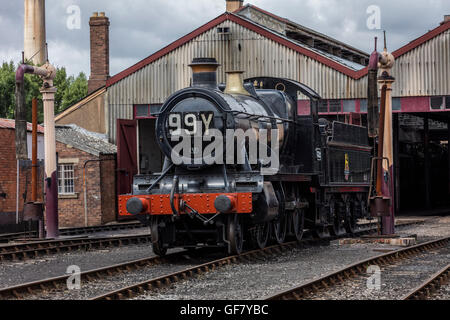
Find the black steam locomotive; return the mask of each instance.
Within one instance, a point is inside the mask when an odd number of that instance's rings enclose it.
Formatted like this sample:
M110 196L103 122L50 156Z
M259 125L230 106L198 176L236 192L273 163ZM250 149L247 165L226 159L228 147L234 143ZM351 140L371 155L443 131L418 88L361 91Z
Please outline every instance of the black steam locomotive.
M245 245L263 248L269 241L284 242L289 236L300 240L305 229L313 229L320 237L330 232L335 235L354 232L358 219L368 217L367 202L370 180L371 151L366 127L327 121L318 117L319 95L305 85L289 79L258 77L241 81L239 72L227 73L227 85L217 85L216 78L217 61L209 58L196 58L191 65L193 72L192 86L174 93L163 105L156 124L156 137L165 157L163 170L160 174L134 176L133 194L120 197L121 212L133 215L151 227L153 250L157 255L164 255L169 247L194 248L204 246L215 246L227 248L229 254L240 254ZM300 117L297 112L298 94L308 97L311 113ZM247 134L239 141L231 133Z

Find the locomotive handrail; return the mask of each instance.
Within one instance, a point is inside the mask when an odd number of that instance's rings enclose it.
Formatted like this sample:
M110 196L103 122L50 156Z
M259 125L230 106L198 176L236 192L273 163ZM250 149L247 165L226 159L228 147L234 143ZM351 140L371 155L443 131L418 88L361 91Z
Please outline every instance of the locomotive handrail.
M277 117L267 116L263 115L259 115L251 114L246 112L233 110L228 110L224 112L231 113L234 115L238 114L242 114L248 116L248 118L254 118L258 121L261 121L258 119L262 118L266 118L271 120L275 120L283 122L287 122L295 124L297 124L297 122L293 120Z
M159 183L167 174L172 168L174 166L173 162L158 178L146 191L148 193L153 189L155 185Z

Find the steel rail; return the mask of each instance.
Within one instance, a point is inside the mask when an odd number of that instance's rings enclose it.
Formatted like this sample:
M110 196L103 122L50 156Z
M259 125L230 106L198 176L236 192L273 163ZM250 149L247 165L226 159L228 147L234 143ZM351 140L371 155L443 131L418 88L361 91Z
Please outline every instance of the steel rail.
M164 257L157 257L155 256L113 265L87 271L80 273L81 280L85 283L124 272L132 271L137 269L172 261L186 254L186 251L182 251L176 253L170 254ZM63 287L67 282L70 275L61 275L63 276L54 277L8 287L0 290L0 300L3 299L15 298L20 299L29 294L35 294L41 291L64 288ZM305 233L305 239L298 243L294 242L283 244L283 247L289 246L300 245L309 242L315 243L318 240L312 238L306 239L307 236L311 237L311 233L307 231ZM374 225L371 223L360 225L357 233L360 234L376 230L368 227L370 227ZM277 252L277 245L270 248L266 248L266 251L274 253ZM417 223L417 221L408 222L408 225ZM197 250L196 254L202 252L201 248L200 250ZM254 254L251 252L247 254ZM328 237L326 240L332 237Z
M151 238L150 234L144 234L142 235L112 236L110 237L76 238L44 241L31 242L19 244L6 245L0 246L0 261L9 260L15 260L33 258L41 254L47 254L71 251L80 249L101 248L109 246L119 246L128 244L151 243Z
M60 234L65 235L74 235L94 233L98 232L102 232L122 230L144 228L148 227L138 222L136 223L115 224L111 225L93 226L87 227L65 228L60 230Z
M60 229L60 235L66 235L64 236L75 235L89 234L91 233L111 231L134 229L147 227L140 223L136 223L132 222L134 223L130 223L107 225L98 226L82 227L78 227L66 228ZM30 237L37 236L37 231L25 231L23 232L12 233L4 234L0 234L0 241L7 241L19 239L22 237Z
M282 252L298 246L298 242L295 241L265 248L264 249L248 251L240 255L229 256L179 271L129 286L95 297L89 300L117 300L128 299L154 289L160 289L171 285L176 282L189 279L220 268L224 266L233 264L238 262L247 261L264 258L275 253L278 254Z
M70 238L64 239L48 240L11 244L0 245L0 261L9 260L31 259L41 254L45 254L58 253L62 251L66 251L77 250L81 248L85 248L100 247L110 245L120 246L124 242L129 241L136 243L151 242L149 233L144 235L131 235L96 238ZM357 234L363 231L370 231L373 223L359 224ZM417 220L400 224L399 226L403 227L423 222L424 221ZM135 239L141 239L140 242Z
M151 266L167 263L178 259L187 253L187 251L181 251L175 253L169 254L164 257L154 256L131 261L90 270L80 273L80 279L84 283L108 277L113 275L136 270ZM67 281L71 275L63 275L40 280L16 285L0 289L0 300L10 299L13 298L20 299L31 294L36 294L43 291L57 290L66 288L67 284Z
M382 266L396 262L396 261L405 259L425 251L429 251L435 249L448 245L450 241L450 237L445 237L439 239L430 241L376 256L355 263L345 267L337 271L332 272L324 276L301 285L279 293L270 297L268 297L264 300L300 300L321 290L326 290L335 285L346 281L354 277L365 273L367 269L370 265L375 265Z
M144 228L148 227L146 226L138 222L139 223L129 223L108 225L100 226L80 227L66 228L60 229L60 235L68 236L73 235L80 235L101 232L132 229ZM22 232L4 234L0 234L0 242L16 240L22 238L33 237L37 236L37 231L26 231ZM406 226L414 224L419 224L424 222L424 220L414 220L411 222L407 221L396 225L398 227ZM359 226L369 226L375 223L366 223Z
M289 242L268 247L261 249L244 252L240 255L229 256L221 259L216 260L173 273L135 284L92 298L91 300L115 300L128 299L142 294L148 291L160 289L172 285L173 283L189 279L220 268L227 265L242 262L246 262L264 259L270 256L281 253L285 251L300 247L308 243L318 243L316 241L337 239L337 237L330 236L322 239L312 238ZM363 234L368 232L377 231L373 228L364 228L360 227L354 234ZM313 234L307 231L305 234L310 236Z
M424 300L430 297L432 297L435 292L443 285L447 283L450 279L450 264L440 270L431 277L403 297L402 300Z
M0 242L7 242L13 240L18 239L22 237L34 237L37 235L37 231L25 231L23 232L0 234Z

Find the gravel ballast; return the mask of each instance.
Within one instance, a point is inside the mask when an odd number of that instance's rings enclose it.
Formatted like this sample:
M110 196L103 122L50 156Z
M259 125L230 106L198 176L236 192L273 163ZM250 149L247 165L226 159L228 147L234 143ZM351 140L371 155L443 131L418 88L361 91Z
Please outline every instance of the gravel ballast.
M363 259L379 255L374 249L398 249L394 246L371 244L353 244L339 246L337 242L332 242L330 246L324 246L301 249L297 249L268 260L256 263L242 264L229 266L214 272L208 273L199 278L176 284L170 289L154 293L148 293L135 299L158 299L162 300L175 299L193 299L197 300L208 299L261 299L302 284L331 272L338 270L347 265ZM418 243L450 235L450 217L440 217L427 220L424 224L403 227L398 229L397 233L404 236L417 235ZM425 278L437 270L442 265L438 263L423 274ZM448 261L447 255L444 260Z
M306 298L308 299L329 300L396 300L401 299L412 290L420 285L432 275L447 265L450 260L450 246L439 250L427 252L406 260L402 260L392 265L381 268L380 277L380 286L371 285L368 289L367 281L367 277L359 277L336 286L327 291L321 291L314 295Z
M360 260L379 255L374 249L397 249L391 246L376 244L352 244L340 246L336 240L329 245L318 245L295 249L258 262L244 263L224 267L212 272L207 273L197 278L179 283L156 293L150 292L135 299L193 299L197 300L232 299L260 299L301 284ZM153 256L150 243L98 250L70 252L22 262L0 262L0 287L4 287L65 274L68 266L77 264L83 271ZM202 262L196 261L181 261L178 263L153 266L92 282L82 283L82 289L48 294L31 297L38 299L87 299L120 288L190 267ZM420 242L450 235L450 217L440 217L438 218L428 218L424 224L403 227L398 229L398 234L405 235L416 234Z

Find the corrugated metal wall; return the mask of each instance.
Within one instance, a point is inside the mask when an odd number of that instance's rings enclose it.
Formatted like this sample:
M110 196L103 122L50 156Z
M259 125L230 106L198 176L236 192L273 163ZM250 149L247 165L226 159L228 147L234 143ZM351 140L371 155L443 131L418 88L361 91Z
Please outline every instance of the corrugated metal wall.
M111 141L116 142L116 118L133 119L133 104L163 103L170 94L190 85L191 71L188 65L194 57L215 57L222 65L218 71L218 82L225 82L225 70L245 70L244 77L265 76L276 76L289 78L302 82L316 91L325 99L342 99L365 98L367 94L367 77L355 80L315 60L303 55L230 21L226 21L217 27L229 27L232 35L220 35L215 27L156 61L108 88L108 134ZM449 49L450 37L448 31L399 58L392 72L397 81L394 85L393 96L440 95L449 94Z
M450 71L450 31L448 30L407 53L397 59L393 68L393 76L397 79L393 86L393 96L419 96L450 95L450 81L449 77Z
M194 57L215 57L222 65L218 71L218 82L225 82L225 71L232 70L245 70L244 77L265 76L276 76L290 78L301 82L314 89L325 98L358 98L364 96L366 91L364 82L354 80L310 58L304 56L271 40L230 21L225 21L217 27L229 27L231 35L220 35L215 28L201 35L158 60L108 88L108 96L109 108L108 112L109 136L111 140L115 142L116 128L116 118L133 119L133 104L163 103L168 96L179 89L189 86L192 72L188 66Z

